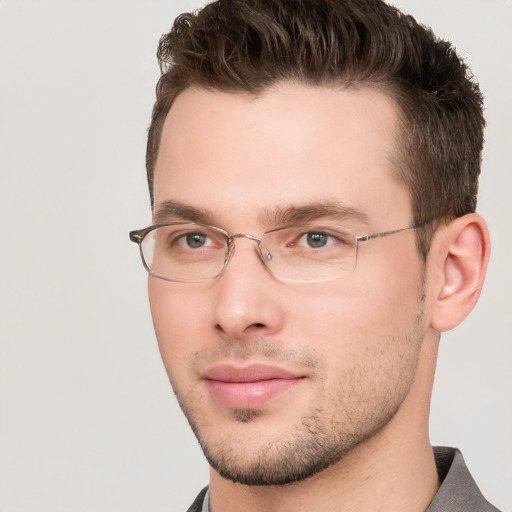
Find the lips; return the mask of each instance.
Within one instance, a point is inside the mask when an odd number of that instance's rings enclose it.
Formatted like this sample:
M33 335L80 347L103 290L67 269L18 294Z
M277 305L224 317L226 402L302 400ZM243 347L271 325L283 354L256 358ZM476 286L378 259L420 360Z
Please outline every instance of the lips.
M280 395L303 382L305 376L293 373L282 368L268 365L255 364L244 367L239 367L227 365L219 365L209 368L201 375L214 401L219 405L233 409L255 409L260 408Z

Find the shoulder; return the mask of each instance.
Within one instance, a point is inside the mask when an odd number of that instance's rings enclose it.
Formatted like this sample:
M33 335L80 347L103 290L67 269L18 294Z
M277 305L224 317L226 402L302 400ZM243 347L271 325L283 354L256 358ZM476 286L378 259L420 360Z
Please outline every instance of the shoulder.
M485 499L465 464L462 454L458 449L446 447L434 447L434 452L438 473L442 484L426 512L501 512L492 505Z
M187 511L188 512L201 512L204 499L205 496L208 489L208 487L204 487L206 488L203 488Z

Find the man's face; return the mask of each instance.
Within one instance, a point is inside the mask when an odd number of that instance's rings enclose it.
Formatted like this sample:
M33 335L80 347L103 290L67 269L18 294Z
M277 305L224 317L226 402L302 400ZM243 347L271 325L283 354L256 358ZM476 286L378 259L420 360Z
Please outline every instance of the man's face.
M409 393L413 383L425 329L423 310L423 265L415 247L414 231L359 244L357 268L350 275L326 282L284 282L269 274L257 253L255 242L245 238L235 239L236 250L223 274L214 280L193 283L171 282L149 276L149 291L152 313L160 350L175 393L213 468L226 478L252 485L280 484L303 479L335 463L355 447L387 426ZM359 236L412 225L409 193L393 177L397 115L393 102L383 93L368 88L339 90L284 84L258 97L190 89L180 94L167 117L154 177L155 222L200 220L234 233L248 233L257 237L298 217L302 223L343 225Z

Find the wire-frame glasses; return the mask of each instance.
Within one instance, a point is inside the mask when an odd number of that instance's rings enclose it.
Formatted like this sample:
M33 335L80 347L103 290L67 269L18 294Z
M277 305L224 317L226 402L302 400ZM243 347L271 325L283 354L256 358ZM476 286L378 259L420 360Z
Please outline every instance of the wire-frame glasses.
M296 225L278 228L266 232L259 238L249 234L238 233L232 234L218 227L206 224L173 222L153 225L143 229L130 232L130 239L138 244L143 264L149 273L159 278L170 281L199 282L216 278L222 274L235 250L235 238L246 238L255 242L260 259L271 274L278 279L288 281L326 281L335 279L353 272L356 266L359 243L419 228L414 226L367 235L357 236L340 226L326 225Z

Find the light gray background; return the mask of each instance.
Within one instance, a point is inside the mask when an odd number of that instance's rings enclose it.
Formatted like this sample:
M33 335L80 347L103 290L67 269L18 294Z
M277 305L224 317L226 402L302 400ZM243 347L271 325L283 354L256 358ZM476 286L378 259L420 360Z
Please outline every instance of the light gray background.
M154 55L159 34L168 31L175 14L201 5L196 1L56 1L0 0L0 238L1 242L0 359L0 512L79 511L183 511L207 480L207 466L173 398L154 340L146 293L146 278L135 247L128 241L128 231L151 222L144 168L145 138L158 70ZM489 220L494 247L488 280L478 307L465 324L443 338L433 403L431 431L433 443L459 446L484 493L501 508L512 509L512 299L511 158L512 136L512 2L508 0L403 0L396 3L452 40L473 68L486 95L488 127L479 211Z

